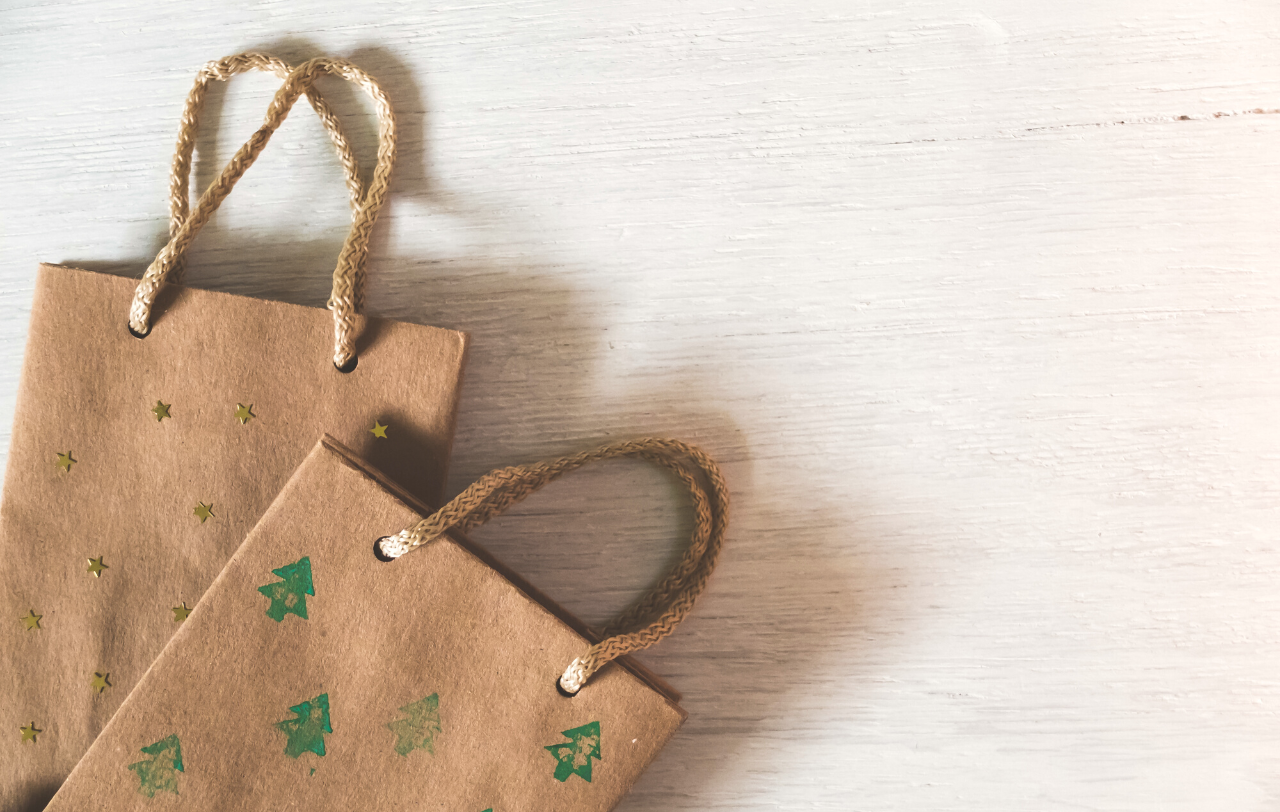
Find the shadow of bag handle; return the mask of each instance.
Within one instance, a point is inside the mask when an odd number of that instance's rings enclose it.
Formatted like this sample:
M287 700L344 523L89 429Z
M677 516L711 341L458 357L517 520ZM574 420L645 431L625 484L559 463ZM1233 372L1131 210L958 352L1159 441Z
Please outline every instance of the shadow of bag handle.
M671 633L689 612L715 567L728 523L728 490L718 465L701 449L674 439L646 438L603 446L594 450L534 464L499 468L485 475L435 513L403 531L380 540L378 548L384 558L394 559L455 529L464 532L483 523L560 476L597 461L621 457L638 457L669 469L691 494L696 525L690 544L674 568L638 602L608 625L603 633L606 638L572 661L557 682L564 693L576 694L593 674L615 658L651 646Z
M235 75L253 70L260 70L271 73L285 81L294 68L281 59L256 52L247 52L208 62L199 71L185 103L170 173L170 237L175 236L189 215L189 180L199 121L209 85L216 81L228 81ZM363 196L363 186L359 179L358 162L337 118L317 88L309 87L304 93L326 130L337 151L342 165L354 215ZM183 275L185 255L179 255L166 281L178 283Z
M185 250L258 155L287 116L299 96L312 87L317 77L328 74L341 77L358 85L372 98L379 123L377 161L371 181L353 213L353 224L340 253L333 277L333 286L328 306L333 312L335 331L333 362L342 371L354 369L358 310L363 305L364 267L370 233L385 199L396 152L396 133L394 115L385 93L373 78L352 63L342 59L315 58L292 70L271 102L262 125L236 153L147 269L139 283L130 307L129 326L136 335L144 336L149 332L151 312L156 298Z

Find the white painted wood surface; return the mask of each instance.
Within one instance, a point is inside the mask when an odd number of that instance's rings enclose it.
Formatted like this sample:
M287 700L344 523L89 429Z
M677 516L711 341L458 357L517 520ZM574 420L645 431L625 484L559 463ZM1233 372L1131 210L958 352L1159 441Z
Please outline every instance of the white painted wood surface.
M0 426L9 427L35 265L40 259L138 273L163 242L167 168L182 98L202 61L251 48L298 60L322 53L352 57L384 81L400 113L402 158L371 262L373 311L471 331L474 339L451 490L496 465L557 454L608 438L659 432L700 442L724 461L737 503L723 565L684 629L642 658L684 691L690 721L620 808L625 810L1272 810L1280 806L1280 236L1274 224L1280 169L1280 116L1246 111L1280 106L1280 7L1268 2L675 2L438 4L397 0L232 3L0 2L0 230ZM620 464L556 485L477 537L588 620L603 620L663 569L687 526L660 474ZM313 115L301 106L196 244L192 284L319 305L347 221L340 173ZM252 76L214 99L199 146L198 177L203 185L258 123L275 80ZM368 163L373 141L366 107L332 81L323 88L345 112Z

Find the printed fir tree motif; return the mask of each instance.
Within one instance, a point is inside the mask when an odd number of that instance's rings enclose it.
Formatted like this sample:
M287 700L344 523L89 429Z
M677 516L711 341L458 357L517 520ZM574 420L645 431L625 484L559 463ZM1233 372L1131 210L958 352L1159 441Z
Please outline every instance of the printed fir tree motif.
M600 742L601 734L599 721L565 731L561 734L572 741L544 747L555 756L558 762L554 775L558 781L565 782L574 772L588 782L592 780L591 758L601 760Z
M282 622L286 614L293 614L307 620L306 595L315 595L313 584L309 557L303 557L296 562L271 571L284 580L259 587L258 591L270 599L271 603L266 612L267 616L278 622Z
M414 749L423 749L434 755L434 741L436 736L441 733L438 694L433 694L418 701L399 708L405 718L390 722L385 726L398 736L393 750L402 756L408 756Z
M295 760L304 752L310 751L320 756L325 756L324 733L333 733L330 721L328 695L326 693L290 708L296 718L275 723L275 727L285 733L288 738L284 753Z
M178 794L177 772L184 772L180 744L177 734L172 734L164 739L142 748L140 752L151 757L128 765L128 769L135 772L140 780L139 793L153 798L157 792L167 792Z

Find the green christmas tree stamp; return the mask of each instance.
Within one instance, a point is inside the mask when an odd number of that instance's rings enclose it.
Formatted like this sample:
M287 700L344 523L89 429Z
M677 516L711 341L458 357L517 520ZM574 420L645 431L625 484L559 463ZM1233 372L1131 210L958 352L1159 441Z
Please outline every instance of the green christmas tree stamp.
M157 792L168 792L178 794L177 772L184 772L179 737L173 734L148 746L141 748L141 752L149 758L128 765L128 769L135 772L140 780L139 792L149 797L154 797Z
M588 782L592 781L592 757L601 761L600 741L601 735L599 721L569 730L563 731L562 735L570 739L569 742L544 747L555 756L558 762L554 775L559 782L564 782L575 773Z
M329 699L326 693L290 708L296 717L276 723L275 727L285 733L288 738L284 753L295 760L304 752L310 751L320 756L325 756L325 747L324 734L332 732L329 709Z
M267 616L278 622L282 621L286 614L293 614L307 620L306 595L315 595L309 557L303 557L296 562L273 570L272 573L280 577L282 581L260 586L257 590L270 599L271 603L266 612Z
M438 694L433 694L418 701L399 708L405 718L393 721L385 725L398 737L394 746L395 751L402 756L408 756L414 749L423 749L433 755L435 738L441 731Z

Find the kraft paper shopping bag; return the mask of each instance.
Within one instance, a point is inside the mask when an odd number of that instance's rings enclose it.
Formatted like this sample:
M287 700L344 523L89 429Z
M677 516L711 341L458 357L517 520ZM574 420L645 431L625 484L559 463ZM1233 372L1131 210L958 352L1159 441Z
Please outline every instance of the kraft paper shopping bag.
M438 500L449 455L466 341L456 332L360 315L368 237L383 201L395 152L395 126L388 99L372 78L350 63L321 58L288 72L283 64L250 54L207 65L185 113L176 157L172 239L140 281L45 264L38 272L0 515L0 810L38 809L48 800L309 451L325 429L394 475L416 498ZM378 161L367 189L358 182L345 140L318 95L312 98L344 157L354 198L353 225L335 272L330 311L167 285L196 233L262 148L296 99L326 73L352 80L369 93L380 118ZM188 214L184 195L202 84L254 66L287 74L264 124Z
M430 512L340 444L325 438L301 466L55 798L49 810L281 810L426 809L510 812L611 809L686 718L672 689L624 655L664 638L682 620L711 574L723 537L728 508L724 483L714 463L695 448L674 441L647 440L622 443L549 463L498 469L426 519ZM690 548L668 576L610 628L598 636L460 534L554 478L595 460L619 456L641 457L670 468L693 496L696 530Z

